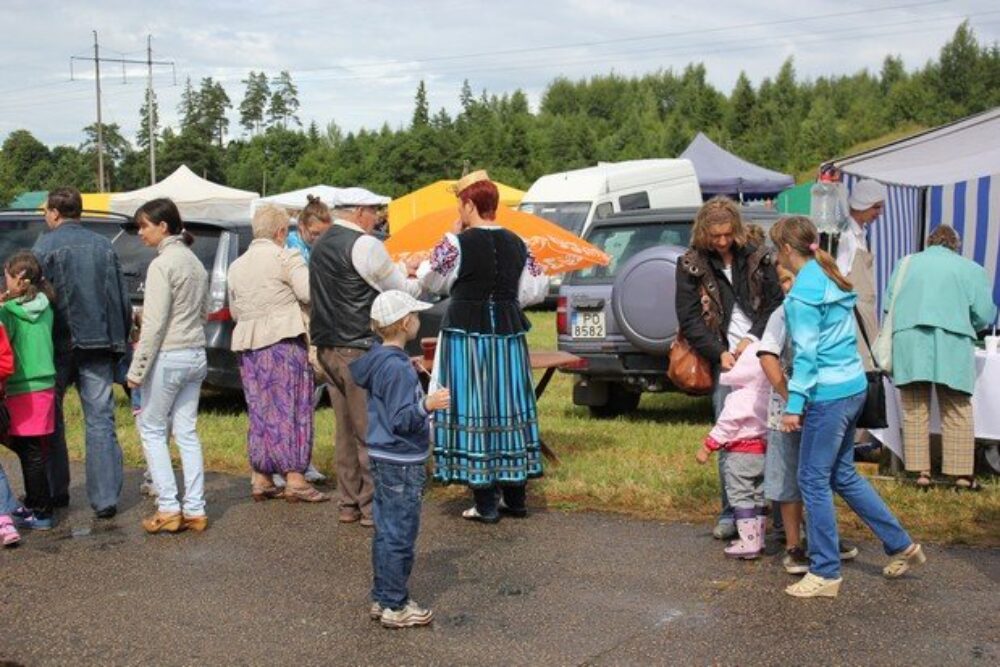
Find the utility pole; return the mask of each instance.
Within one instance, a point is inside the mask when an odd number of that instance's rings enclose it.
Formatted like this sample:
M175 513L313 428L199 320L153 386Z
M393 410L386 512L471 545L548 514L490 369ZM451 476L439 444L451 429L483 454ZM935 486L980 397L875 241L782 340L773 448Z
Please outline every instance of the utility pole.
M156 139L154 131L154 121L152 71L153 62L152 58L151 39L151 35L147 35L147 128L149 144L150 170L150 185L156 184Z
M96 94L97 116L97 144L98 166L98 182L99 192L105 192L105 187L103 161L103 128L101 112L100 64L99 49L97 31L93 30L94 42L94 52L95 74Z
M98 164L98 184L101 192L105 191L103 126L101 108L100 62L120 63L123 68L123 80L125 76L124 68L126 64L138 64L147 66L147 86L146 95L148 110L148 121L147 126L150 144L150 158L151 184L155 184L156 180L155 171L155 141L152 104L153 100L152 69L153 65L170 65L173 69L173 84L176 85L176 69L173 61L152 61L151 36L147 36L147 58L143 60L120 58L102 58L99 52L98 37L96 29L94 34L94 58L88 58L73 56L70 60L71 81L74 77L73 62L77 60L93 61L95 69L95 76L97 107L97 142Z

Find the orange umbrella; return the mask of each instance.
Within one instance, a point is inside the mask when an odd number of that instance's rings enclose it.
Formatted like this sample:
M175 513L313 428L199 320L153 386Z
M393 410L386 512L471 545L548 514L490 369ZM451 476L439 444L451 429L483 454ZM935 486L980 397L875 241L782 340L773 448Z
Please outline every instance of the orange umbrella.
M607 265L610 259L607 254L554 223L535 215L501 206L497 211L497 224L515 233L524 241L546 273L551 275L573 271L595 265ZM426 255L453 226L457 218L456 209L450 208L425 215L415 220L398 232L391 235L385 244L394 261L404 260L414 255Z

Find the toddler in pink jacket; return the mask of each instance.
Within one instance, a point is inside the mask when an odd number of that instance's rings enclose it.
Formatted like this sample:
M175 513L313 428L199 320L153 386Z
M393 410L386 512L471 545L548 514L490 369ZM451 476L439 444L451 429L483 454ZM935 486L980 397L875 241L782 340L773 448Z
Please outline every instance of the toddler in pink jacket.
M767 437L767 415L770 392L770 385L757 358L759 344L755 342L745 348L730 371L722 373L719 378L720 384L731 388L714 427L705 439L697 457L699 463L705 464L713 452L723 449L728 453L723 473L726 492L733 507L739 538L723 550L729 558L756 559L763 553L766 516L763 488L764 465Z

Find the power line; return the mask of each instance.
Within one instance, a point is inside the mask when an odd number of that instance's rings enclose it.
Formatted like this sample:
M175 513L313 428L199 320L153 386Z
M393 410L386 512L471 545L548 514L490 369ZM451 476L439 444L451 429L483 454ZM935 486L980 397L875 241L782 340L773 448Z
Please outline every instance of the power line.
M99 51L98 34L94 29L94 53L93 58L70 57L70 78L73 79L73 64L75 60L88 60L93 62L95 71L97 152L98 162L98 184L100 193L105 191L105 177L103 165L104 153L103 131L101 99L101 85L100 66L101 62L110 63L121 63L122 69L123 82L127 80L125 64L146 64L148 68L147 88L148 114L152 119L152 65L168 65L174 68L173 61L152 61L151 36L147 44L147 57L145 61L123 58L101 58ZM151 157L151 176L155 183L155 159L152 155L152 151L155 144L155 137L150 131Z
M768 27L835 18L839 18L915 8L948 3L952 0L930 0L925 2L910 3L877 8L839 12L803 17L798 17L724 26L713 28L702 28L611 39L490 51L448 55L411 59L394 59L353 64L348 67L340 65L293 69L291 73L303 73L363 68L384 67L388 65L408 64L417 64L474 58L539 52L661 39L674 37L709 34L737 30Z
M647 48L613 52L567 60L547 60L542 63L535 62L525 65L506 63L494 66L451 67L429 70L430 74L470 73L479 72L534 69L546 69L555 66L603 62L612 57L619 56L645 55L650 56L654 54L682 55L690 53L703 53L705 48L714 53L722 53L729 52L724 48L716 48L719 42L713 42L711 46L706 47L699 43L653 49ZM815 32L811 35L820 35L839 36L847 34L860 38L869 37L879 37L920 32L912 30L881 32L881 29L910 25L998 14L1000 10L993 10L967 15L937 16L885 23L876 26L843 28ZM733 51L743 51L748 47L738 46L748 41L753 42L752 48L774 48L774 41L762 42L759 37L742 37L722 43L726 45L738 45ZM377 79L388 75L383 73L335 76L309 77L313 81L339 81ZM818 39L811 39L807 36L793 38L781 38L792 43L811 43L829 40L831 36ZM938 25L931 30L937 30L946 27ZM873 31L868 28L876 28L880 31Z

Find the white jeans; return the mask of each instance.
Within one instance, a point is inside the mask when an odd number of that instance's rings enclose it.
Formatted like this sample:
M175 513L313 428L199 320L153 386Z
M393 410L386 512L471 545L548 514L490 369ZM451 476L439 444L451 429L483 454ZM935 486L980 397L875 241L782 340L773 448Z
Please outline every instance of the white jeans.
M172 431L180 454L185 486L183 513L188 516L203 516L205 512L204 487L204 466L202 448L196 429L200 389L207 373L207 363L204 347L178 350L160 351L142 386L142 411L139 418L139 427L147 465L158 494L158 510L165 513L176 513L182 509L177 499L177 488L168 448L168 435Z

